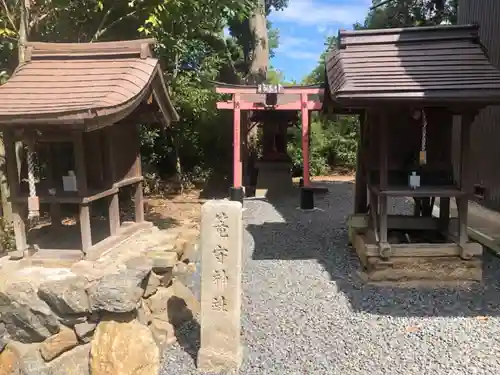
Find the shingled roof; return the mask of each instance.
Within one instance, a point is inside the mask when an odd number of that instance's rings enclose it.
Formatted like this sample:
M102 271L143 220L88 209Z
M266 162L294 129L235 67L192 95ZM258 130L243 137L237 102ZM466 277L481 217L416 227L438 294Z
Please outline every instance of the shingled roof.
M340 31L338 45L329 55L326 62L326 71L329 95L335 106L353 107L370 105L383 101L405 101L414 100L430 102L472 102L483 105L500 103L500 72L488 60L486 53L479 40L478 27L474 25L464 26L445 26L353 31Z
M153 93L166 123L178 120L178 115L171 103L158 60L153 57L151 46L155 40L143 40L79 44L65 43L29 43L26 47L26 62L18 67L13 75L4 85L0 86L0 124L4 126L20 124L27 125L36 124L86 126L104 126L119 121L127 116Z

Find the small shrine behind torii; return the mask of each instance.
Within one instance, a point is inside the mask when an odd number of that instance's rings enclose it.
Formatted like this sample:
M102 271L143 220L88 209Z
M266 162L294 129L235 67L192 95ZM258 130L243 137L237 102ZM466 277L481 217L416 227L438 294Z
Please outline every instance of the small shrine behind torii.
M291 160L287 153L287 129L300 121L301 125L303 164L303 190L312 191L309 172L309 152L310 112L321 110L322 104L323 89L318 86L285 86L269 84L253 85L232 85L221 83L216 83L216 92L222 94L231 94L231 100L217 102L217 108L233 110L233 184L230 195L232 200L242 201L244 195L242 154L244 151L241 144L246 145L250 125L254 127L256 122L262 126L262 156L257 163L258 173L256 191L256 196L265 196L273 189L278 188L283 191L292 186ZM242 111L252 111L252 117L249 125L242 121Z

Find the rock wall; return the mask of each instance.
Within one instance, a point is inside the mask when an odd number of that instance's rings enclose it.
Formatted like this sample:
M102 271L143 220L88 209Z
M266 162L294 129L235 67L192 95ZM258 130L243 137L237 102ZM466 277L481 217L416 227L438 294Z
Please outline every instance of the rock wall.
M105 375L158 375L161 350L176 341L175 331L178 326L192 319L199 311L199 303L181 280L194 271L193 258L197 246L184 238L187 233L176 230L161 231L153 228L111 250L95 261L83 260L76 263L70 268L56 268L34 267L25 261L1 261L0 277L0 375Z

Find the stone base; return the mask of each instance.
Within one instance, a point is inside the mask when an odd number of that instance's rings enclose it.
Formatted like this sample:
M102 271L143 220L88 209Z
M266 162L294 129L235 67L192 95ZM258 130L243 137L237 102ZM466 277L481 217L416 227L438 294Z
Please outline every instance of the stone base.
M482 281L482 246L476 243L470 243L466 245L468 252L473 255L471 259L465 260L460 257L461 251L460 247L454 243L434 244L391 244L391 256L385 260L379 256L379 249L369 234L353 232L353 246L363 267L361 277L367 282L375 283L380 282L396 282L413 283L420 282L429 286L434 284L438 286L447 283L478 282Z
M284 194L288 194L294 191L294 188L291 170L293 164L289 162L260 161L255 164L258 169L258 176L255 196L258 197L263 198L271 196L279 196Z
M191 291L180 280L195 269L191 263L196 247L189 247L185 236L198 236L188 230L171 229L162 231L154 226L103 252L93 260L81 260L71 265L53 264L49 267L36 266L26 260L12 261L7 256L0 260L0 375L3 369L11 369L26 375L89 375L89 368L93 375L115 374L157 375L161 350L176 341L175 328L197 315L200 309L199 304Z
M230 371L237 372L241 366L243 357L241 345L238 350L236 355L232 353L220 353L203 348L199 350L198 354L197 363L198 370L201 372L213 372L217 373L223 371Z

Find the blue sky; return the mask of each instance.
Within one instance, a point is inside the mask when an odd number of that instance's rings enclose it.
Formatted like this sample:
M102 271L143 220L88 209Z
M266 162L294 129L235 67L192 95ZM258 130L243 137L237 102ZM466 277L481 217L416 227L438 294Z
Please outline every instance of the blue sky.
M273 67L281 71L287 81L294 79L299 81L311 71L317 64L318 59L324 48L324 43L327 36L336 35L339 29L351 29L353 24L357 21L363 21L372 2L371 0L289 0L289 6L282 11L272 12L269 18L275 28L279 28L280 36L279 47L271 63Z

